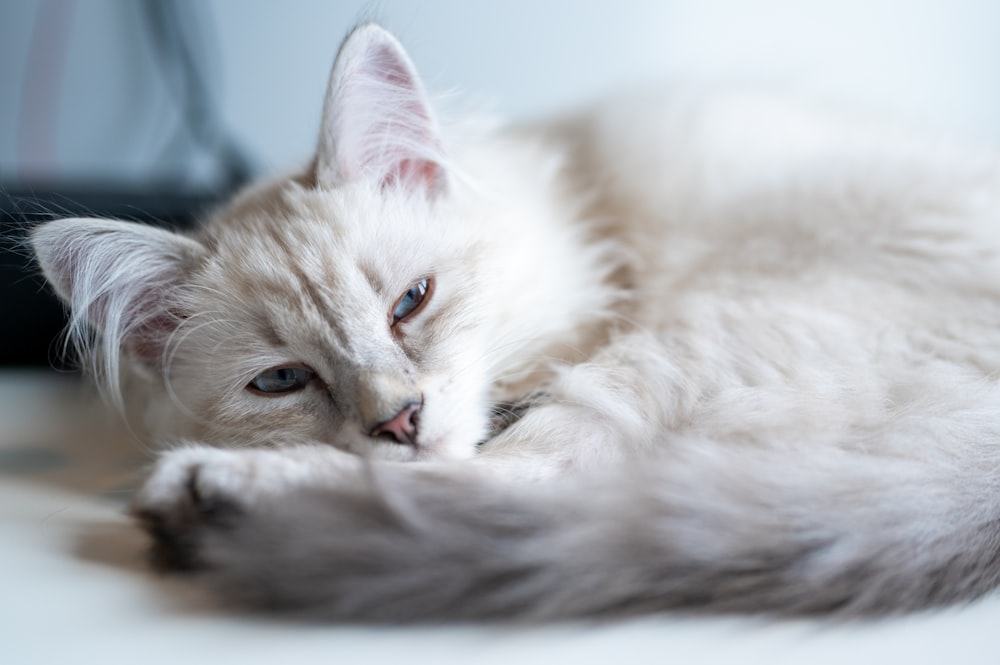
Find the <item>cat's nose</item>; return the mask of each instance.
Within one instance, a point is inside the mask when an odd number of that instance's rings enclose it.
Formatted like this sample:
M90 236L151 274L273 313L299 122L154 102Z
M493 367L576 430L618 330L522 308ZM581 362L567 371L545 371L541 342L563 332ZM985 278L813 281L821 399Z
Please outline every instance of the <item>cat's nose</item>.
M407 403L396 415L374 427L369 434L374 438L380 438L392 440L399 444L416 445L418 425L418 415L421 408L421 402L413 400Z

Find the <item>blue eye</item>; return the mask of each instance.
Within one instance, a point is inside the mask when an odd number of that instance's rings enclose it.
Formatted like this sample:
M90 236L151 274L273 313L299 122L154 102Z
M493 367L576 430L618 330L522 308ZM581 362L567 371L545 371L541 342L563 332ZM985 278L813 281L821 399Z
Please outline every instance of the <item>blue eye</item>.
M303 389L314 376L310 370L300 367L280 367L266 370L257 375L250 383L248 387L252 388L262 393L274 394L291 392Z
M392 313L392 326L412 315L419 310L421 306L427 298L429 293L431 283L429 278L424 278L409 288L401 297L397 302Z

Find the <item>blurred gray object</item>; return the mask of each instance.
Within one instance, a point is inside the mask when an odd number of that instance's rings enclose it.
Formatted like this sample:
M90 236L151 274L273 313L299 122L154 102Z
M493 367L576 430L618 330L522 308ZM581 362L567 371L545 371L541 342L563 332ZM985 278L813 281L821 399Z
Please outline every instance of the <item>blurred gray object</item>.
M213 83L209 80L211 27L204 5L190 0L143 0L137 19L148 35L155 63L178 111L177 124L162 153L167 168L143 177L125 178L105 175L67 176L45 171L45 160L26 159L21 174L0 184L0 306L6 314L0 321L0 366L49 364L67 366L57 335L65 322L62 309L37 273L25 243L26 234L33 224L55 217L92 216L125 219L175 227L189 225L197 215L252 177L256 168L242 146L230 136L214 104ZM24 79L18 147L29 154L53 158L59 95L69 29L75 13L83 9L71 0L42 0L37 3ZM184 169L200 160L207 170L200 178L189 178Z

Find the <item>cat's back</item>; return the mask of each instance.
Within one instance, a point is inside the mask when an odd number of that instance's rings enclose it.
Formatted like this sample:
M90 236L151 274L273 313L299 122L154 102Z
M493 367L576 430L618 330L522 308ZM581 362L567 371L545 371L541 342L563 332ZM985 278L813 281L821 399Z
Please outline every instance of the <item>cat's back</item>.
M739 353L752 353L754 341L781 339L786 346L814 343L848 356L854 344L865 348L892 326L888 349L905 353L904 365L919 355L974 358L971 364L1000 370L1000 360L984 350L1000 341L1000 172L994 155L840 109L792 97L756 91L702 90L637 94L613 99L541 129L568 146L568 172L595 201L590 212L627 243L633 255L634 321L647 330L683 331L689 339L721 340ZM958 326L964 329L962 350L952 349Z
M1000 179L996 151L961 144L890 119L790 93L757 89L692 88L643 90L609 97L578 112L530 127L532 133L557 137L568 148L570 173L603 189L603 197L629 217L646 216L677 224L752 199L759 205L809 193L821 197L879 196L885 200L904 202L907 196L982 203L982 196L991 197L990 205L1000 199L995 193Z

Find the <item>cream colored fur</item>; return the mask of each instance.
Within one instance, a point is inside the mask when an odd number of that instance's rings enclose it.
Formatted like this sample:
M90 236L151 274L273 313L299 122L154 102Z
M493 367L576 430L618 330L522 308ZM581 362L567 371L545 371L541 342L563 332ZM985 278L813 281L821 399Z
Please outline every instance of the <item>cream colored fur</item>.
M369 473L398 479L402 514L422 511L423 482L481 483L484 496L499 492L496 511L483 507L484 524L524 508L501 488L554 477L555 492L536 499L540 511L609 529L592 487L604 487L608 504L643 516L659 548L690 548L712 581L713 560L755 561L748 545L769 542L816 587L824 575L874 562L862 577L884 583L900 552L923 541L931 550L947 540L948 527L988 538L996 523L1000 482L1000 167L995 159L794 101L748 92L687 91L622 98L547 123L483 132L437 120L411 64L393 38L371 25L349 38L333 71L316 159L306 170L255 185L188 234L165 234L122 222L63 220L40 226L33 238L43 270L74 311L74 332L93 326L102 340L90 351L113 395L122 353L153 390L147 412L156 440L182 449L166 454L138 506L156 533L205 529L179 518L193 486L241 506L296 505L290 495L305 487L370 497ZM392 416L402 398L421 398L416 446L371 436L371 422ZM284 366L307 366L317 377L300 391L265 396L246 388L261 371ZM903 609L941 601L876 597L860 587L833 599L817 591L816 608ZM510 605L510 612L540 616L595 613L584 600L546 606L558 576L547 586L535 579L536 604ZM391 327L393 304L416 280L431 276L435 287L419 314ZM761 610L811 609L794 594L758 597ZM430 517L418 535L431 541L457 537ZM535 542L571 558L573 538L553 536ZM977 581L954 584L982 593L997 573L983 562ZM806 563L798 558L811 537L835 544ZM359 600L349 609L325 609L334 616L383 616ZM490 616L490 608L464 596L468 613L441 611L440 616ZM657 521L688 510L703 532ZM733 601L736 585L717 596L719 608L754 609ZM363 464L339 451L413 465ZM928 586L931 562L905 572ZM218 544L218 567L242 565ZM497 426L496 409L514 409L519 414ZM229 453L202 446L277 448ZM370 555L390 569L389 557L374 545ZM741 541L742 523L760 527ZM291 605L313 605L289 591ZM622 561L638 556L623 545ZM455 492L455 511L468 496Z

